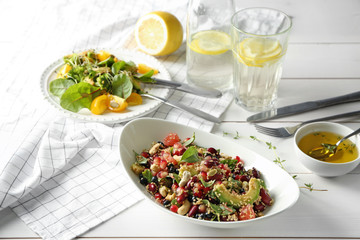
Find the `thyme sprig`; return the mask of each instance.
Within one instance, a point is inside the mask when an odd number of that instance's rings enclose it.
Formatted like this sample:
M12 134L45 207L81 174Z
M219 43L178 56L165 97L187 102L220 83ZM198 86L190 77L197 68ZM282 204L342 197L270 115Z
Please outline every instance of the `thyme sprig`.
M313 183L304 183L304 186L302 186L299 188L308 189L310 192L315 191L329 191L326 189L317 189L313 188Z
M286 160L280 158L278 155L276 150L277 150L276 146L275 146L270 142L265 141L260 139L255 136L250 136L250 137L252 140L264 143L268 148L268 149L272 150L275 156L275 160L272 161L277 164L279 166L284 170L288 172L285 168L283 164L284 162L285 164ZM298 176L296 175L292 175L293 178L295 178Z

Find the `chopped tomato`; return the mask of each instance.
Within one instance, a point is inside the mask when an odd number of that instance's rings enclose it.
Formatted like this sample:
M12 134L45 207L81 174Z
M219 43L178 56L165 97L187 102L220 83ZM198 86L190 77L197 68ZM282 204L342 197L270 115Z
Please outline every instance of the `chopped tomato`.
M179 136L175 133L170 133L163 139L163 143L168 146L173 146L175 143L180 141L180 140Z
M247 204L249 205L243 206L240 210L239 217L240 221L245 220L254 219L256 216L253 208L251 204Z
M109 102L108 109L113 112L120 112L126 109L128 105L128 104L125 99L122 98L115 95L109 95L108 98L109 98Z
M129 97L126 100L126 102L129 103L127 104L131 106L138 105L142 104L142 97L138 94L134 92L132 93L131 93Z
M109 100L107 95L101 95L97 97L92 101L90 109L93 114L100 115L105 112L108 107L109 103Z

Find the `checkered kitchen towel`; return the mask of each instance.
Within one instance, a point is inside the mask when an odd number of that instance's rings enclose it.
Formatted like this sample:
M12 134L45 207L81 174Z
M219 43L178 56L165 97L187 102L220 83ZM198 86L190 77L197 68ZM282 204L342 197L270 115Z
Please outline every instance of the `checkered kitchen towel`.
M142 199L138 192L130 185L119 164L118 141L123 123L109 125L85 122L65 118L46 105L40 97L38 82L41 74L48 64L59 57L77 49L130 47L128 37L137 19L146 13L155 10L162 10L174 13L181 21L185 23L186 9L186 2L171 0L133 1L130 5L128 1L111 0L47 1L43 0L21 1L22 7L17 8L18 0L8 2L0 19L12 19L13 9L17 11L16 16L22 16L20 23L12 20L9 31L16 39L14 56L10 57L7 66L0 68L1 99L0 104L0 151L2 155L0 162L0 210L9 207L35 232L44 239L70 239L80 235L100 223L109 219ZM219 99L208 99L184 93L174 92L170 98L201 109L219 117L225 110L231 101L231 97L228 93ZM178 122L211 132L213 124L176 109L164 105L149 116ZM185 81L185 49L183 45L176 53L166 57L158 58L166 67L175 81Z

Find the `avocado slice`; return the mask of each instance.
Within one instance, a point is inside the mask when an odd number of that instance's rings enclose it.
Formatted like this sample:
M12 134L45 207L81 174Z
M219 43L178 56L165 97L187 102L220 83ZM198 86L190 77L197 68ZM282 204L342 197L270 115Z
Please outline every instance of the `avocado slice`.
M249 204L251 204L257 200L259 196L261 184L260 180L255 178L251 178L249 182L249 189L246 193L241 195L236 193L232 193L226 188L224 184L217 184L214 186L214 190L213 190L217 198L222 202L224 202L235 207L240 207Z

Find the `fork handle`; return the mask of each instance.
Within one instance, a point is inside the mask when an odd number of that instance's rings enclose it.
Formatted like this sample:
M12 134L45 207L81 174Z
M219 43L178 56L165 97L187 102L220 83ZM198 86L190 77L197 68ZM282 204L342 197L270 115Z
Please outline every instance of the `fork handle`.
M340 114L334 115L321 118L305 121L301 124L305 124L314 122L330 120L342 118L347 117L358 115L360 115L360 111L353 111L355 112L351 112Z

